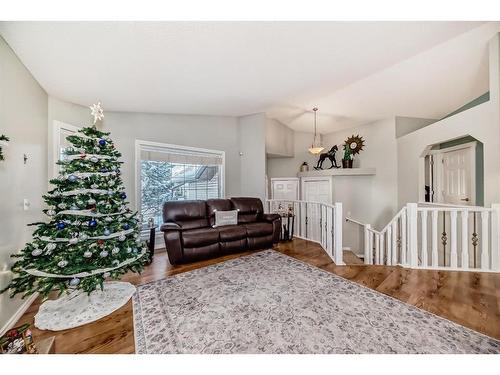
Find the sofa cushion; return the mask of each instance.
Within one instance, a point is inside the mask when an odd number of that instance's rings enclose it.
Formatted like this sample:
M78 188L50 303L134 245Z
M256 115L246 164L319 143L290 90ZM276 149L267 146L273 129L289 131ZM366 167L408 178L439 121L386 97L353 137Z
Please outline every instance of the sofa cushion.
M258 198L242 197L230 198L232 204L234 208L238 210L238 223L249 223L258 221L262 218L263 212L263 206L261 200Z
M220 211L227 211L232 210L232 205L230 200L228 199L210 199L206 201L207 218L208 216L210 226L216 225L215 224L215 219L214 214L215 210Z
M273 224L271 223L264 222L260 222L258 223L252 223L246 224L244 225L246 229L248 238L249 237L256 237L265 236L269 235L273 233Z
M218 230L209 227L196 229L186 230L182 232L182 241L184 247L197 247L211 244L218 243L219 239L219 234Z
M164 203L163 208L163 219L165 223L173 222L179 225L184 230L197 228L208 227L208 223L206 209L206 205L205 201L197 200L193 200L189 201L169 201Z
M217 228L219 232L220 236L220 241L223 242L231 241L246 238L247 234L246 228L242 225L232 225L230 226L225 226L219 227Z

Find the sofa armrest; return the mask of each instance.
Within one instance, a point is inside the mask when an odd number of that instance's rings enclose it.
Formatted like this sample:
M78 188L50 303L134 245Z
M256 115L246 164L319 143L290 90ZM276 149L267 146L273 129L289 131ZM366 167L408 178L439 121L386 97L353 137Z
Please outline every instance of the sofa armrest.
M264 214L263 216L263 220L269 222L274 222L276 220L280 220L281 218L282 217L278 214Z
M174 230L174 231L178 231L182 230L182 228L181 226L177 224L172 222L168 222L161 225L160 230L164 232Z

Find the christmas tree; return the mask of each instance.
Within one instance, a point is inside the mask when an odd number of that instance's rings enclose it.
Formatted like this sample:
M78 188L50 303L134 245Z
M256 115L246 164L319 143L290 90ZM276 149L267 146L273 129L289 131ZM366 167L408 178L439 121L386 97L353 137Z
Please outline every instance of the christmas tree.
M140 239L140 221L137 214L127 208L126 195L120 175L120 154L115 148L109 134L98 130L95 123L103 117L102 110L99 104L91 107L94 117L94 126L82 128L77 134L66 137L71 146L65 150L65 157L59 162L60 172L58 178L50 181L55 187L43 197L48 207L44 212L51 220L47 223L34 223L37 227L33 235L33 241L27 244L21 252L12 256L18 259L11 269L15 276L5 290L10 290L11 296L22 292L25 296L37 292L46 297L52 290L57 290L61 293L68 290L78 290L90 293L98 288L102 290L105 278L118 279L127 271L140 272L147 258L145 245Z

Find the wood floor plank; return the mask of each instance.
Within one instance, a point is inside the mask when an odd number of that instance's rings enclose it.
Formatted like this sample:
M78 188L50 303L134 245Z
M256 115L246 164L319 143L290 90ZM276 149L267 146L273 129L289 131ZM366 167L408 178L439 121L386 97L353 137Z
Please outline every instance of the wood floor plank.
M369 266L362 264L351 264L338 267L318 244L300 239L295 240L274 247L277 251L403 301L493 337L500 339L500 275L491 273L459 272L415 270L392 266ZM33 325L32 329L35 342L47 337L56 336L56 353L135 353L132 304L130 300L127 304L112 314L95 322L69 330L55 332L38 330ZM141 275L133 274L126 274L122 280L139 285L162 279L169 276L203 267L256 252L246 252L179 266L173 266L169 263L165 250L156 253L153 263L147 267ZM18 324L27 322L33 324L33 319L41 302L38 298L21 318Z

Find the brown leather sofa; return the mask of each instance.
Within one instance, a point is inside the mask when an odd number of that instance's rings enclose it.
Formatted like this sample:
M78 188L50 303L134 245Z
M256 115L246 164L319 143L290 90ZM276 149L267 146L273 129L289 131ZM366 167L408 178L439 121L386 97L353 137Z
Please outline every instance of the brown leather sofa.
M163 216L164 224L160 227L164 234L165 243L169 259L171 264L186 263L252 249L263 249L272 247L273 243L277 243L279 239L281 226L281 217L276 214L264 214L262 202L259 198L239 197L239 198L183 201L175 201L165 202L163 208ZM215 220L215 210L224 211L238 209L238 224L213 228Z

